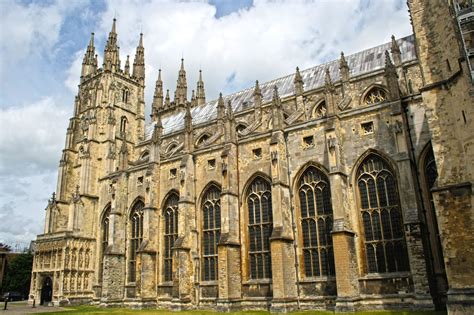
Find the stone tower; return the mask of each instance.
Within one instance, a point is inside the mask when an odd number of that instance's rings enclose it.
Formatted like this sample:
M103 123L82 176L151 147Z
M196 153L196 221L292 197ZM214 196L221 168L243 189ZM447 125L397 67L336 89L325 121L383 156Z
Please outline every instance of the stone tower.
M474 90L471 63L474 45L468 32L472 33L472 1L432 1L408 0L417 47L417 51L422 72L423 86L420 90L432 139L431 140L437 171L437 179L431 190L435 209L449 287L447 293L447 306L449 314L465 314L474 312L474 284L472 280L474 276L474 232L474 215L472 186L474 179L474 139L473 135L474 97Z
M55 265L56 271L32 277L32 288L40 289L45 277L51 278L53 288L59 288L55 293L56 297L64 296L68 286L73 282L75 287L87 289L93 281L93 259L96 254L95 250L96 216L99 204L100 179L116 170L128 168L128 160L133 158L135 145L144 139L144 51L142 34L140 37L133 65L133 72L131 76L128 56L124 69L121 68L115 18L105 46L103 67L99 68L95 49L93 32L84 57L78 93L75 99L73 116L70 120L66 135L66 141L59 167L57 189L46 209L45 235L59 233L64 236L58 243L55 239L46 239L38 244L39 248L52 250L50 265ZM71 258L61 262L61 256L67 256ZM76 293L80 296L85 295L80 288ZM64 255L59 247L66 248Z

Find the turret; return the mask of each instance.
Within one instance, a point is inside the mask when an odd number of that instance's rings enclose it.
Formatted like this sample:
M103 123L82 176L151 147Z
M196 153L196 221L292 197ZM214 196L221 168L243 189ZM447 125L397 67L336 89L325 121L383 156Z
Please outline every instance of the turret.
M105 48L104 53L104 62L103 67L105 71L120 72L120 63L119 48L117 45L116 21L114 17L111 33L110 31Z
M197 89L196 93L197 105L201 105L205 104L205 96L204 83L202 79L202 70L199 70L199 79L197 83Z
M137 45L135 57L133 65L133 72L132 76L143 84L145 79L145 67L144 52L143 39L143 35L144 34L140 33L140 37L138 47Z
M91 33L91 36L89 44L88 44L86 52L83 59L82 65L81 76L81 80L90 75L94 75L97 68L96 57L94 43L94 33Z

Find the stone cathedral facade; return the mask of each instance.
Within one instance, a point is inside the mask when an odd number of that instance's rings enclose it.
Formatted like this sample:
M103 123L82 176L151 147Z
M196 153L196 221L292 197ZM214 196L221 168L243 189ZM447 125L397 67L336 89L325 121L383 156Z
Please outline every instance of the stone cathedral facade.
M59 166L57 189L47 205L44 234L37 236L31 285L30 300L56 304L89 303L106 306L154 307L158 308L269 309L279 312L296 309L351 310L374 309L447 309L452 314L462 314L474 311L474 218L472 185L473 179L473 106L472 59L474 52L472 2L408 0L414 35L397 39L393 37L384 44L323 64L270 81L211 101L206 99L202 72L195 87L189 88L182 59L173 96L164 88L160 69L156 83L150 122L146 122L144 94L145 58L142 34L132 64L128 57L122 68L114 22L106 44L103 65L99 68L93 34L84 57L80 83Z

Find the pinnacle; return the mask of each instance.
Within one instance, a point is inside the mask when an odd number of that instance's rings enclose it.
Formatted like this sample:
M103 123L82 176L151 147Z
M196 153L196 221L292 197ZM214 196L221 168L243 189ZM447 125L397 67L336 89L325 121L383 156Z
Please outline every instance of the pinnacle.
M116 17L115 19L114 17L113 22L111 33L116 33Z

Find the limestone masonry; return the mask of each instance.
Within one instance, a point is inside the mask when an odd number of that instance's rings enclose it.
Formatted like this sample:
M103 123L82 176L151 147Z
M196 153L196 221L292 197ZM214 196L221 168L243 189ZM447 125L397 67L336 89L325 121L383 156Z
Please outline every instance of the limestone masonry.
M150 123L145 122L144 82L145 68L143 38L141 34L132 66L128 57L122 68L114 22L106 44L103 65L99 67L92 34L82 65L81 79L59 166L57 188L47 206L44 233L36 238L30 301L59 304L91 303L103 306L151 307L177 309L210 308L222 311L237 309L269 309L275 311L310 309L343 311L387 309L447 309L450 314L474 314L474 217L472 184L474 179L473 73L474 57L474 13L472 1L408 0L414 35L389 40L384 44L323 64L288 75L211 101L205 100L204 73L200 73L196 88L190 94L182 59L173 96L163 86L160 69L155 89Z

